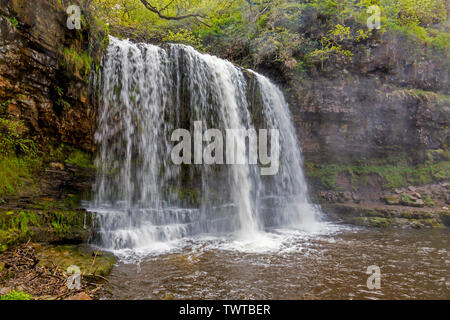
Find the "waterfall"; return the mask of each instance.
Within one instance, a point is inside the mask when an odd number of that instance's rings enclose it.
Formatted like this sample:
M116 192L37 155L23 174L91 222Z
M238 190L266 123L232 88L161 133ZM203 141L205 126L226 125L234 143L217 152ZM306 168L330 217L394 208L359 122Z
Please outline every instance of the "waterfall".
M101 246L110 249L149 247L153 244L204 234L233 234L241 238L251 237L274 227L312 228L316 226L318 211L308 200L306 184L302 169L302 157L288 107L282 92L265 77L249 70L240 69L229 62L210 55L202 54L187 46L175 44L162 48L148 44L137 44L111 37L110 43L95 81L100 103L98 126L95 138L99 148L96 163L98 170L91 210L98 213L100 227L98 240ZM274 176L261 176L259 166L254 164L220 165L172 164L171 151L174 145L170 138L175 129L184 128L194 133L194 123L201 123L202 129L250 129L271 128L279 130L280 152L280 171ZM247 151L246 143L235 144L236 156L245 156Z

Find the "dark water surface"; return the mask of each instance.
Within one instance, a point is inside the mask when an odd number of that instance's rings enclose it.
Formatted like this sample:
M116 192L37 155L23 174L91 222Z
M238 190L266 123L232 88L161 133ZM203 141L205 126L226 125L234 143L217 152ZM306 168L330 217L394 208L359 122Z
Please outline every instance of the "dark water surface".
M450 235L449 229L435 230L382 230L346 229L332 234L312 237L287 237L279 248L265 252L245 252L245 244L236 249L225 240L207 240L187 241L182 248L173 252L150 256L137 263L129 263L119 262L109 278L113 295L111 299L160 299L164 298L185 299L450 299L450 257L449 253ZM378 265L381 270L381 289L369 290L366 283L369 276L366 272L370 265Z

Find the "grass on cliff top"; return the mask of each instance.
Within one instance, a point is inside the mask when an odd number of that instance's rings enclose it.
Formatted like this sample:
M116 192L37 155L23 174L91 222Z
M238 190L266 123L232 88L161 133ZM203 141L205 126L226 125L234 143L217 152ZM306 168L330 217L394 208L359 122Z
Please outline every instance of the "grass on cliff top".
M306 163L306 172L309 177L319 181L323 188L330 190L335 188L337 179L340 174L346 173L350 174L352 186L363 185L367 185L368 177L374 174L379 176L384 180L383 189L389 189L403 187L411 185L422 185L447 179L450 179L450 161L442 161L435 163L428 163L416 166L396 165L345 165L333 164L323 165L311 163Z

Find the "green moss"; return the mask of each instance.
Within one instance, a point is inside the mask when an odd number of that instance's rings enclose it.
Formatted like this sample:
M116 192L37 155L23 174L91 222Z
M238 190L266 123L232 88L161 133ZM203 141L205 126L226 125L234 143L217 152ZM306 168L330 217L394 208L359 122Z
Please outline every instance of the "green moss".
M10 18L12 17L8 18L8 19L12 25L16 28L20 25L19 24L18 20L14 17Z
M378 209L379 210L367 210L364 212L367 217L376 218L383 218L388 217L388 214L382 210Z
M0 213L0 242L3 246L0 251L3 251L14 245L19 242L23 242L28 240L33 236L33 232L30 227L40 227L40 222L36 214L31 212L25 211L9 211L7 212Z
M105 276L109 274L116 262L116 258L113 254L103 252L96 256L94 251L88 246L80 245L82 246L70 245L61 245L57 246L46 246L41 248L38 253L38 256L40 260L40 265L49 266L57 265L60 269L65 270L70 266L77 265L84 276L96 275Z
M68 157L65 162L76 165L79 167L84 168L92 168L94 167L93 163L92 156L82 151L78 150L73 150Z
M370 217L372 218L368 218L370 225L377 228L384 228L389 227L391 223L390 222L388 219L379 217Z
M52 210L46 211L21 210L17 211L0 211L0 244L1 242L0 252L4 251L19 243L30 240L42 240L42 234L48 239L62 240L66 238L70 239L72 235L77 233L81 230L84 230L84 224L89 225L90 221L89 217L85 217L85 213L81 211L68 211Z
M410 221L410 226L415 229L420 229L424 227L424 224L419 220L414 220Z
M374 174L380 176L385 181L382 188L389 189L403 187L410 185L421 185L450 178L450 161L443 161L436 163L428 163L416 166L398 165L342 165L334 164L324 165L309 163L306 164L306 172L308 176L320 182L325 189L334 189L336 186L336 180L339 175L345 173L349 174L351 178L351 182L353 186L366 185L369 177Z
M91 70L93 59L87 52L80 52L76 49L72 47L68 48L65 48L63 53L64 59L63 66L66 70L74 73L82 78L86 78L89 74Z
M33 176L41 167L41 163L34 140L27 138L27 129L22 121L0 118L0 197L33 193L36 186Z
M413 201L408 194L402 194L401 199L402 202L408 204L414 203L413 202Z
M36 182L32 179L33 173L32 165L28 162L26 160L15 157L4 157L0 159L0 197L12 196L16 196L22 194L30 194L35 193L37 187Z
M306 163L306 169L308 176L318 179L321 183L326 189L333 189L336 183L336 179L339 173L345 171L345 167L338 165L334 164L328 165L319 165L311 163Z
M61 163L67 163L75 165L81 168L94 168L92 156L91 154L73 147L63 144L58 145L50 145L46 146L42 156L44 162L48 164L52 162Z
M441 227L440 223L434 218L429 218L431 219L426 219L422 220L424 225L427 227L436 228L437 228Z
M22 291L11 291L9 294L0 296L0 300L30 300L32 299L31 295L28 294Z
M434 207L436 203L433 201L429 195L426 195L423 200L426 206L430 207Z

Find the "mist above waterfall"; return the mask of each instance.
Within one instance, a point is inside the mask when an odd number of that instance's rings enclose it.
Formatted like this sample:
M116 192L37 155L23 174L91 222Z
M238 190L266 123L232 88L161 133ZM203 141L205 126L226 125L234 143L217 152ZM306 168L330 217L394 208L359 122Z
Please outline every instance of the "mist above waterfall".
M99 245L110 249L141 248L201 234L216 235L231 234L241 239L251 239L273 228L285 227L312 230L316 228L319 211L308 201L308 192L302 168L302 157L287 104L281 91L265 77L249 70L243 70L224 60L198 52L185 45L170 45L164 48L142 43L138 44L111 37L109 47L104 57L96 82L100 103L99 121L96 136L99 150L96 162L99 171L95 186L95 196L90 209L99 213L100 233ZM171 152L175 143L170 138L175 129L185 129L194 133L194 123L201 124L203 130L215 128L225 131L276 129L279 133L280 153L278 174L271 176L261 176L259 164L223 165L176 165L171 160ZM248 148L244 140L236 140L235 153L245 157Z

